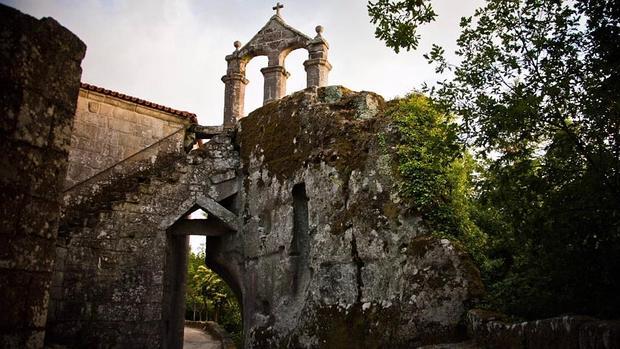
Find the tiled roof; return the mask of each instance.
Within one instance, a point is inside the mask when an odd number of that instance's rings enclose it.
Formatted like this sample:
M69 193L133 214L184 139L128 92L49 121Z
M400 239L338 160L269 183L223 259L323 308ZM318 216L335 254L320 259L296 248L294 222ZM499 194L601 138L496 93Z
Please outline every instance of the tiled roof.
M178 110L165 106L148 101L135 97L127 95L114 91L82 82L80 84L81 88L89 91L93 91L99 93L109 96L115 97L123 100L154 109L172 114L181 118L189 119L192 123L197 123L197 118L196 114L185 111Z

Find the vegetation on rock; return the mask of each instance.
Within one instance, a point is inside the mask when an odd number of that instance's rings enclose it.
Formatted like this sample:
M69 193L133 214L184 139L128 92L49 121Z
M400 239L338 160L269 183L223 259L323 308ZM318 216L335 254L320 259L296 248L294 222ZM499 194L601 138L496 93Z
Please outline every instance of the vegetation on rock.
M486 235L473 223L471 215L473 200L473 183L472 173L475 163L472 157L458 141L458 126L452 116L442 112L430 99L419 93L413 93L404 98L392 101L385 113L393 120L395 137L392 141L399 180L399 195L406 200L409 206L423 216L432 234L441 237L448 237L456 240L463 244L479 264L484 264L486 260L483 249L486 243Z

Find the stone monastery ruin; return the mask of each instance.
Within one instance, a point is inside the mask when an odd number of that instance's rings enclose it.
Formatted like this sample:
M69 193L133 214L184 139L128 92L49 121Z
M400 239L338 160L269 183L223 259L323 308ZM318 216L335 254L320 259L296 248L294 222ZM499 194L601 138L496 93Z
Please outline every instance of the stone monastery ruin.
M2 92L0 132L1 158L0 348L182 348L188 235L207 235L206 265L217 273L232 287L242 307L245 348L404 348L467 341L466 313L484 291L479 274L469 257L450 241L429 236L424 220L405 207L398 197L389 145L391 126L383 98L371 92L354 92L339 86L328 86L328 44L319 25L313 39L287 25L278 11L246 45L235 42L235 51L226 57L225 106L222 126L198 126L195 115L80 82L82 61L86 47L78 38L51 18L38 20L0 4L0 77ZM264 106L244 115L245 66L255 56L268 56L268 66L264 68ZM285 97L287 75L285 57L295 49L306 49L307 88ZM550 319L546 327L567 329L546 332L540 341L567 338L579 320ZM209 214L204 220L185 218L200 208ZM387 135L388 144L379 143L378 134Z

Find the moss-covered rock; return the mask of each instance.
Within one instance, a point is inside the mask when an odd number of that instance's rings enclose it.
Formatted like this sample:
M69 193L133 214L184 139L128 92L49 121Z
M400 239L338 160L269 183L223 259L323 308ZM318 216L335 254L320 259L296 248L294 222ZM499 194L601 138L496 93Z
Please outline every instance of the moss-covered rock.
M244 297L246 346L268 348L401 348L460 340L465 335L462 318L469 304L483 293L479 275L467 254L448 240L432 236L427 224L417 210L400 195L393 148L395 140L394 120L386 113L386 104L380 96L366 92L354 92L338 86L307 89L258 109L242 120L236 139L240 152L245 181L243 203L245 257L253 287ZM295 190L303 182L306 206L300 216Z
M369 149L376 141L376 134L380 126L380 119L367 117L378 114L384 104L383 99L376 94L363 92L359 94L338 86L317 89L311 88L296 93L281 100L272 102L254 111L247 117L242 119L238 140L244 166L252 166L250 158L253 154L271 173L279 178L291 178L295 172L313 164L324 162L338 169L341 175L345 176L355 169L361 168L367 159Z

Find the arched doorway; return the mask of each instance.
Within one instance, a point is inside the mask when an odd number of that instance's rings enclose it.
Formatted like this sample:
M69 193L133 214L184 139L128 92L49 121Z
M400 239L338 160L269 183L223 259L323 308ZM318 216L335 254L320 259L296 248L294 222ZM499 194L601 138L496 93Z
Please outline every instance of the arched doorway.
M232 341L241 349L243 335L241 307L239 300L228 284L214 271L206 266L206 237L192 235L188 252L188 262L185 301L185 344L187 345L189 340L187 336L189 328L200 328L209 327L209 332L223 333L222 329L226 333L225 338L217 337L212 340L217 341L221 340L229 343Z
M203 196L188 202L194 202L190 207L179 207L179 218L172 222L168 221L162 222L162 225L167 225L167 246L165 267L164 300L164 319L162 331L165 339L166 348L183 348L183 334L185 322L188 267L190 262L189 245L189 236L194 235L205 236L206 244L203 263L205 268L216 275L231 289L232 293L241 310L243 309L243 292L239 269L234 265L225 263L221 257L215 253L222 242L222 238L236 231L236 216L231 210L235 210L236 199L234 195L218 202L209 197ZM206 217L191 219L192 213L200 209L206 213Z

